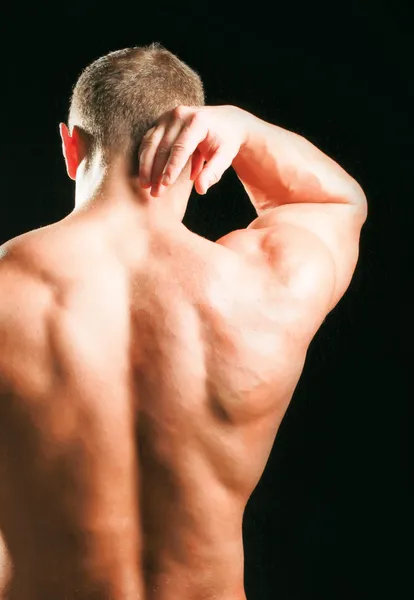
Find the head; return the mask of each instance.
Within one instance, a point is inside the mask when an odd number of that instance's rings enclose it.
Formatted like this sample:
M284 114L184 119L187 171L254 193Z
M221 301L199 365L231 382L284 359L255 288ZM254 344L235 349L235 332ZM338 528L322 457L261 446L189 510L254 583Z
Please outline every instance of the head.
M119 186L129 183L137 198L144 204L155 200L148 191L140 187L138 177L138 152L141 141L146 132L164 112L180 105L202 106L205 102L203 84L198 74L176 56L156 42L148 46L129 48L112 52L94 61L81 74L75 85L70 104L68 126L61 124L61 134L68 175L76 181L76 206L102 196L102 190L110 185L112 190L117 189L119 196ZM191 166L190 160L178 180L162 197L164 202L168 201L167 196L185 198L183 215L194 183L190 180Z

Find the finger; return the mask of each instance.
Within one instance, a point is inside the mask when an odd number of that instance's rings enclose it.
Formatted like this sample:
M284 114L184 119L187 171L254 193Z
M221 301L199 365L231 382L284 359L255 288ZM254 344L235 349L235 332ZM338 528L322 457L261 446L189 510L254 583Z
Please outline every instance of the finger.
M219 181L225 170L229 168L235 156L229 156L228 153L222 151L219 147L214 153L210 159L205 165L198 177L196 183L196 190L201 194L205 194L210 187Z
M165 189L160 183L155 184L151 183L151 187L150 194L152 197L160 197L163 193Z
M139 157L139 177L142 187L147 188L151 186L151 176L154 159L159 144L164 134L165 128L164 126L156 126L147 131L141 142L138 155Z
M197 147L192 156L192 163L190 180L195 181L201 172L204 166L205 160L203 156Z
M178 138L183 127L183 122L180 120L174 120L170 127L164 130L164 134L158 145L155 157L154 158L151 176L151 181L153 185L161 183L162 176L166 165L169 159L172 147L177 138Z
M188 160L198 146L206 137L208 133L208 128L196 115L191 122L186 124L182 129L176 140L172 145L168 160L164 170L163 185L173 184L179 176L186 165Z

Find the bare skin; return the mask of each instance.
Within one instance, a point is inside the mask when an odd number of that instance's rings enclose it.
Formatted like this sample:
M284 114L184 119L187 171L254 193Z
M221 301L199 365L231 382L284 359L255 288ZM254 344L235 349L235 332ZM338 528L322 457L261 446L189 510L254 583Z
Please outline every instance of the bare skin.
M244 600L242 522L244 508L262 474L279 427L304 366L307 348L320 324L346 290L357 261L359 233L366 216L366 202L348 176L336 165L344 190L331 212L334 195L325 181L318 192L320 204L291 202L294 216L286 211L287 201L275 211L266 207L272 185L264 177L260 195L253 180L271 154L263 151L264 122L247 136L250 114L233 157L230 151L215 179L232 163L252 199L255 193L258 218L250 227L212 243L192 233L180 222L192 185L191 179L164 189L159 182L164 163L155 168L150 136L146 139L148 164L142 159L141 178L147 169L154 185L146 186L122 176L119 164L103 184L99 202L94 200L97 177L84 173L82 142L62 131L69 176L76 178L77 209L62 221L11 240L0 251L0 288L7 290L0 304L0 521L9 562L0 575L4 598L12 600L69 599ZM181 172L193 155L192 172L198 191L204 192L207 169L219 166L199 141L197 154L192 147L174 163ZM251 160L260 136L261 160ZM314 230L318 209L320 236ZM337 253L338 235L341 239L341 253Z

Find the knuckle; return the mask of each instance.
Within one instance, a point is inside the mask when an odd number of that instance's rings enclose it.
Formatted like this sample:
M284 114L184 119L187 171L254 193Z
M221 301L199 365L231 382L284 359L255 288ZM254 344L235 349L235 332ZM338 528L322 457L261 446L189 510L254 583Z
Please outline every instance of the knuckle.
M185 150L185 144L181 142L176 142L172 145L172 149L175 155L180 154L182 154Z
M198 111L197 111L193 113L190 118L190 123L192 124L196 124L200 123L203 119L202 113Z
M164 145L159 145L157 153L160 155L164 155L164 156L169 154L170 153L170 149L168 146Z
M185 118L184 117L184 112L185 108L183 105L179 105L175 107L172 112L173 116L179 119Z
M171 174L180 168L182 164L181 155L180 153L173 153L169 159L166 165L165 169L166 173Z
M141 152L142 152L149 148L151 144L151 140L148 138L146 138L144 137L141 142L140 147Z

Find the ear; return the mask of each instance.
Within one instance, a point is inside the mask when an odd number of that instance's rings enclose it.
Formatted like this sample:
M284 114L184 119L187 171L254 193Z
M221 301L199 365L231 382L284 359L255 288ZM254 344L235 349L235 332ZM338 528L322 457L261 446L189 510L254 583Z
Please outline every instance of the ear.
M75 126L71 135L68 128L65 123L60 123L59 128L62 141L62 148L68 175L72 180L76 180L77 169L84 156L82 140L80 138L79 132Z

